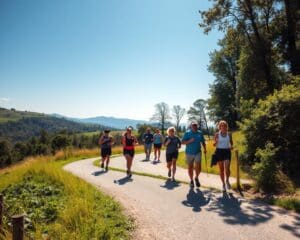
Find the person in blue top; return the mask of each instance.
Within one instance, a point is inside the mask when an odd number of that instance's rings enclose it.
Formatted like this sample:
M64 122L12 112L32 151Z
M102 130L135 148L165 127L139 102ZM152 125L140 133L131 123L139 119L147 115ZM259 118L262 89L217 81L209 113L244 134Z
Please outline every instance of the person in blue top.
M153 135L154 153L154 161L157 160L157 162L160 162L160 158L162 143L163 139L159 129L156 129L156 133Z
M205 140L202 133L198 128L198 124L196 122L192 122L190 126L190 130L187 131L184 135L182 139L182 144L186 144L186 150L185 148L186 157L186 161L188 165L188 172L190 179L190 186L194 188L194 169L195 171L195 182L197 187L200 187L199 174L200 176L201 168L201 142L204 150L204 153L206 153L206 147Z
M152 147L153 139L153 135L150 131L152 130L149 128L147 128L146 131L147 132L143 134L143 138L145 154L146 154L146 161L149 161L150 160L150 156Z

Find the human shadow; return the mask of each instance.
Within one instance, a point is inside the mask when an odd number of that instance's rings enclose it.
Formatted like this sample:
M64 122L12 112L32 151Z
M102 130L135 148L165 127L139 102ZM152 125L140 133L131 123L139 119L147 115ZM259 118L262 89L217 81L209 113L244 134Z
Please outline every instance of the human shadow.
M115 183L119 185L123 185L129 182L132 182L134 180L131 178L132 177L126 176L122 178L117 180L114 180L114 184Z
M269 220L273 217L272 211L273 209L268 205L258 201L253 200L247 203L244 200L236 198L232 193L223 192L223 196L218 196L213 200L209 206L208 211L213 211L217 213L224 218L224 222L229 224L250 225L256 225L265 222ZM242 209L241 205L244 203L245 205Z
M202 207L206 205L210 202L210 194L206 199L203 194L197 187L196 191L194 188L190 188L190 189L187 195L186 196L187 199L183 201L182 202L183 205L189 207L191 207L194 212L200 212ZM209 191L204 193L208 193L209 195Z
M165 184L160 186L160 187L165 188L168 190L172 190L177 187L181 185L176 181L172 181L171 179L167 179L165 182Z
M285 223L285 224L280 225L281 228L291 232L292 234L300 239L300 215L297 215L294 220L295 220L292 225L289 225Z
M149 162L151 160L143 159L141 160L139 161L141 162Z
M101 175L105 173L107 173L107 171L103 170L99 171L96 171L90 174L96 176L97 176Z

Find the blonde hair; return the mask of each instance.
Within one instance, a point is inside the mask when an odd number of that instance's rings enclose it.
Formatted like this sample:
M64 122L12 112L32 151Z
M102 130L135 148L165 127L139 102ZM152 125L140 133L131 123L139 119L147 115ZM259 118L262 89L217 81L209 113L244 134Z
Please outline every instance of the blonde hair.
M225 120L221 120L221 122L220 120L217 126L219 131L220 129L221 131L221 125L225 125L226 131L230 130L229 129L228 124Z
M175 134L175 131L176 133L175 127L170 127L167 129L167 133L169 136L170 131L173 130Z

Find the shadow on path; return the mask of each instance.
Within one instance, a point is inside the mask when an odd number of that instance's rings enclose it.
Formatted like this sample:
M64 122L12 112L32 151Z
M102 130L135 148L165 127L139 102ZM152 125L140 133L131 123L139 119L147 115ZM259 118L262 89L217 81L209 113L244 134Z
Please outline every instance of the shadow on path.
M127 176L120 179L116 180L114 180L114 184L115 183L119 185L123 185L129 182L132 182L133 180L131 177Z
M293 225L284 224L280 225L281 228L291 232L292 234L300 239L300 215L299 215L297 216L296 216L294 220Z
M165 182L165 184L160 186L160 187L165 188L168 190L172 190L177 187L181 185L177 182L175 181L170 180L172 179L167 179Z
M213 211L217 213L224 218L224 222L229 224L250 225L256 225L270 220L273 216L272 212L274 210L269 206L264 203L256 201L252 201L242 209L241 206L244 201L235 197L232 193L228 193L224 192L223 195L214 199L209 206L208 211Z
M190 188L190 189L186 197L188 198L182 202L183 205L189 207L191 207L194 212L200 212L202 207L206 205L210 202L210 195L208 195L208 198L205 198L202 192L198 189ZM210 193L207 191L203 193Z
M91 174L91 175L98 176L102 174L107 173L107 171L103 170L99 171L96 171L92 173Z

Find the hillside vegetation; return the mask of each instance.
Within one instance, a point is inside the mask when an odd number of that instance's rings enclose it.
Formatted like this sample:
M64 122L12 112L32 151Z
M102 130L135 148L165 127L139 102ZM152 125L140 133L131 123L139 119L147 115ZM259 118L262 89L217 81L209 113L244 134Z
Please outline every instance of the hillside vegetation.
M14 142L23 141L35 136L39 135L42 129L50 133L56 133L64 130L68 132L88 132L100 130L103 130L105 127L101 125L91 124L84 124L75 122L62 118L58 118L43 114L39 113L25 112L0 108L0 140L8 140Z

